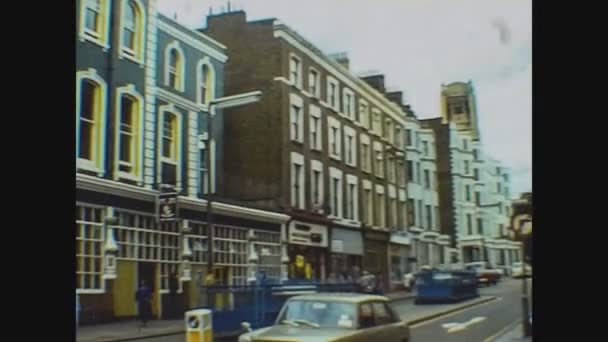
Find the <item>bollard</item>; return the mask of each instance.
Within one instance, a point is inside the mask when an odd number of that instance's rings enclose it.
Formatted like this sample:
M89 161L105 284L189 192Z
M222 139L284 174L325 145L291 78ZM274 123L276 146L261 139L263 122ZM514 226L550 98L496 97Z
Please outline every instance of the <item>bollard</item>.
M188 311L185 313L186 335L186 342L212 342L213 331L212 326L212 311L207 309L197 309Z

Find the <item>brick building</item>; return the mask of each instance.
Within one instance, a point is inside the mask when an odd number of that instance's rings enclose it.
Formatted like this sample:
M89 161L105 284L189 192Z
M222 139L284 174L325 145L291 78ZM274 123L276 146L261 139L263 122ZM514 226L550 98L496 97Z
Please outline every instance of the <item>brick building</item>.
M264 94L262 101L247 108L226 111L225 122L226 143L223 168L226 185L224 195L282 211L290 215L288 238L289 273L291 278L324 280L331 276L350 276L355 265L381 275L387 288L389 270L388 253L391 231L406 230L406 194L404 144L405 115L400 105L389 100L377 75L361 79L349 71L347 56L328 56L287 26L274 19L247 22L245 12L237 11L208 17L207 27L201 31L226 45L229 57L225 70L225 92L233 93L261 90Z

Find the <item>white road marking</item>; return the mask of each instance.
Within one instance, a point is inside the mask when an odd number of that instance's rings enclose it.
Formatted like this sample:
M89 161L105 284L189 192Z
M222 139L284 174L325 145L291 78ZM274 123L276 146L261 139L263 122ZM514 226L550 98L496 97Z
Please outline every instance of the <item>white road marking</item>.
M447 329L447 333L451 333L460 331L464 330L470 326L472 325L483 321L486 320L486 317L475 317L468 321L463 323L450 323L442 324L443 329Z
M458 323L444 323L446 324L442 324L442 326L444 329L448 329L454 326L456 326L460 324Z
M448 314L439 316L430 320L423 321L414 325L411 325L410 328L415 328L420 326L429 324L435 322L439 320L443 320L447 318L458 314L462 314L464 311L475 308L479 308L479 307L493 303L496 299L496 297L494 297L494 298L490 300L483 303L477 304L470 307L460 308L456 311L452 312Z

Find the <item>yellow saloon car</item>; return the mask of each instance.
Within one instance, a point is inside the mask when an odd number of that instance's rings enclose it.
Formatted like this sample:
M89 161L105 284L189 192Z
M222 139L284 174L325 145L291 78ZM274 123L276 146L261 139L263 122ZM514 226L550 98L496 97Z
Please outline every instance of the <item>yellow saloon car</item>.
M239 342L364 342L371 341L404 342L409 341L409 326L400 319L390 306L387 298L382 296L352 293L317 293L292 297L285 303L278 316L274 325L267 327L247 332L239 337ZM250 325L244 321L243 326L248 330Z

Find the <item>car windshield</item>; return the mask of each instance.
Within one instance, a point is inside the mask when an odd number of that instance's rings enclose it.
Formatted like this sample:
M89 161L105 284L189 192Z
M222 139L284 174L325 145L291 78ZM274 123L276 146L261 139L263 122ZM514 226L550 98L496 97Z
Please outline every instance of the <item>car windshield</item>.
M323 301L297 300L292 300L287 303L279 316L277 320L277 324L285 324L323 328L336 328L351 329L355 327L356 308L355 304Z

